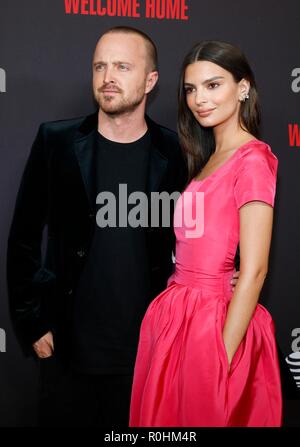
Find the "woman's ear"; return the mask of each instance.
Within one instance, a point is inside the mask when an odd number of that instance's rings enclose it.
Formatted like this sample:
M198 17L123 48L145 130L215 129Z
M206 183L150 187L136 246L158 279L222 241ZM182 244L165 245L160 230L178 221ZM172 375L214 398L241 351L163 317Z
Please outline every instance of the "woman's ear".
M243 78L239 83L239 101L244 102L249 98L250 82L247 80Z

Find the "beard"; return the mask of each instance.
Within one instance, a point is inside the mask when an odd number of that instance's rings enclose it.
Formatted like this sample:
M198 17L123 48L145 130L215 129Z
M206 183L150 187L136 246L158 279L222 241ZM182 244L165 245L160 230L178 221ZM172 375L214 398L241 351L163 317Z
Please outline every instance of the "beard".
M107 95L104 93L102 93L102 88L98 89L95 95L95 99L99 105L100 109L105 113L113 116L117 116L132 112L140 105L143 100L145 95L144 90L144 86L142 86L135 92L135 96L130 98L124 98L122 89L117 90L117 94L115 96Z

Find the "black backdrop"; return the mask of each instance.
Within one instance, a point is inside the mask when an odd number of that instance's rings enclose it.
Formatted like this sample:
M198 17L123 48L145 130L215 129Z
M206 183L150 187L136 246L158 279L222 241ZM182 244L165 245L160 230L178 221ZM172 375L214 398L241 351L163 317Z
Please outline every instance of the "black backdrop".
M31 426L35 424L35 407L38 371L34 359L25 359L16 341L9 318L5 273L5 257L8 231L21 175L34 137L40 122L86 115L95 109L91 87L91 58L95 44L100 34L109 27L117 25L135 26L147 32L156 42L159 52L160 81L157 90L150 98L148 112L155 120L171 128L176 129L176 91L179 69L183 56L194 43L202 39L217 39L226 40L239 46L245 51L256 74L263 111L263 139L269 143L279 160L279 175L275 221L270 268L262 299L275 320L279 350L281 354L284 398L284 421L286 426L300 426L300 370L291 372L285 357L300 361L300 309L299 272L300 240L298 236L299 216L300 132L299 128L300 70L299 44L300 14L299 1L267 2L256 0L249 2L215 0L211 2L200 0L143 0L127 2L131 6L137 4L140 17L118 17L109 10L110 16L93 14L97 5L97 1L65 0L32 0L14 1L2 0L0 7L0 182L1 216L0 225L0 426ZM156 13L167 4L181 7L179 18L152 18L146 17L146 7L156 3ZM82 14L66 13L66 6L82 5ZM98 1L99 7L114 6L117 0Z

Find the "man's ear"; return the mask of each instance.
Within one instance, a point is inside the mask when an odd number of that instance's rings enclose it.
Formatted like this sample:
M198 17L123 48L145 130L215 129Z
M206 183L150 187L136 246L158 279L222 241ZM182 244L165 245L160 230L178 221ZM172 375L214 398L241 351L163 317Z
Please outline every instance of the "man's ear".
M156 71L154 71L147 74L146 84L145 93L148 94L155 86L158 80L158 72Z

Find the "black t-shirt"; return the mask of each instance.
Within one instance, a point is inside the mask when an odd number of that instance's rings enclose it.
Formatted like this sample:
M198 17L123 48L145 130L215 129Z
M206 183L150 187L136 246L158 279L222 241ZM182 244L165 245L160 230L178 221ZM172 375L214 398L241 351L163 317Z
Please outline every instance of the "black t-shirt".
M109 200L110 206L110 218L115 211L116 227L100 228L97 223L89 254L77 289L74 308L73 355L73 366L79 371L98 374L117 373L131 373L133 369L141 320L148 304L149 290L149 271L146 241L146 232L144 227L119 226L119 184L127 185L127 199L130 194L137 191L145 193L151 140L148 130L143 137L132 143L127 144L112 142L98 133L96 152L96 173L97 194L105 192L112 193L116 199L115 206L113 200ZM100 208L108 205L107 199L102 205L97 205L98 217ZM128 213L137 205L127 205ZM122 200L121 207L126 206ZM109 213L104 213L106 219Z

